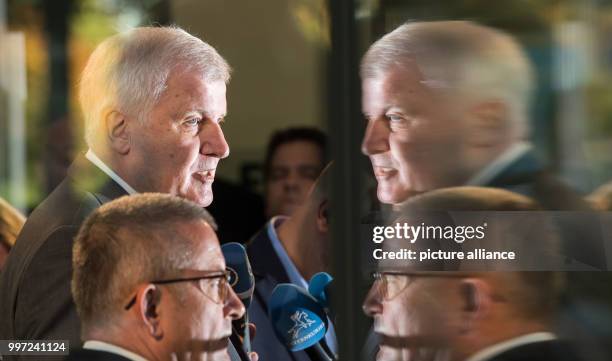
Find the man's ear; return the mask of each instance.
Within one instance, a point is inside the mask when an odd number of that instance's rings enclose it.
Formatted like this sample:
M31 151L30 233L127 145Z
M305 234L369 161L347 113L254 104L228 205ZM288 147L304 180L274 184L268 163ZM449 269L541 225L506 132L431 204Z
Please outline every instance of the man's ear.
M122 155L129 153L130 149L130 129L127 117L122 113L115 110L111 110L106 115L104 120L105 126L105 131L110 149Z
M319 205L317 211L317 228L320 232L325 233L327 233L329 229L329 207L328 205L329 203L327 199L324 199Z
M161 290L154 285L150 284L141 291L139 293L139 306L140 318L144 323L150 335L156 339L161 339L163 336L163 330L161 326L161 320L159 316L161 297Z
M468 332L474 328L474 323L480 319L486 316L490 309L492 303L491 296L491 289L489 284L482 279L476 278L465 278L460 282L459 286L462 320L463 326L462 328L464 332Z
M481 147L494 145L498 144L504 135L509 134L508 129L510 127L508 113L508 107L504 102L496 100L480 102L469 109L468 115L469 119L469 131L467 136L470 144Z

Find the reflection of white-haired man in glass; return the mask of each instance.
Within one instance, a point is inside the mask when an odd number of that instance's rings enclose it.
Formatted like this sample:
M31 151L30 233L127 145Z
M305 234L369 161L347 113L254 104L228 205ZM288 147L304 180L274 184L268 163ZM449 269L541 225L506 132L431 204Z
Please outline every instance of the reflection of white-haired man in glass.
M88 217L75 240L73 263L72 291L82 326L82 337L85 342L83 350L72 350L69 360L169 360L173 358L191 360L228 360L227 348L232 330L231 322L245 314L244 306L230 287L224 259L208 213L201 206L180 198L161 194L142 194L122 198L103 205Z
M519 44L509 35L491 28L465 21L409 22L382 37L369 48L361 63L361 72L363 95L363 112L368 122L362 146L363 152L369 156L378 184L377 196L382 203L397 204L416 194L444 187L464 185L487 186L504 188L535 198L547 209L567 209L586 208L585 204L566 187L544 172L528 142L529 104L534 85L531 66Z
M69 339L74 346L79 344L79 322L70 293L71 253L72 241L85 217L102 204L123 195L144 192L161 192L183 197L203 206L209 205L213 198L211 187L219 160L230 154L220 125L226 114L226 84L229 80L230 69L227 63L210 45L178 28L166 27L143 27L109 37L94 50L82 74L79 93L85 124L85 137L89 149L84 156L79 156L69 170L67 177L30 216L13 249L0 279L0 339Z

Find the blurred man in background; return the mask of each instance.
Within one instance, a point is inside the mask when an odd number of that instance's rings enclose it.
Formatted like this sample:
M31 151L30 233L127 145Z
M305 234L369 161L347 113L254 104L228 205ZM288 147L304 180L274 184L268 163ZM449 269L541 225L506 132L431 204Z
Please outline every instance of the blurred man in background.
M101 43L94 51L88 61L81 78L79 96L85 122L85 138L89 149L85 155L77 158L71 167L67 177L33 212L26 223L0 277L0 339L30 340L39 339L68 339L73 347L80 343L80 324L70 292L72 246L74 237L85 217L102 204L126 194L145 192L168 193L188 199L203 207L209 205L213 197L211 188L218 162L230 153L220 126L226 113L226 84L229 80L230 67L214 48L179 28L169 27L142 27L112 36Z
M326 163L326 135L316 128L300 127L282 129L273 134L268 144L264 165L265 192L266 206L266 217L269 218L280 215L290 216L296 208L304 202L307 195Z
M309 281L314 274L330 270L330 255L332 246L329 239L329 210L328 193L330 185L331 172L329 165L322 173L299 207L295 208L290 217L280 215L272 218L266 225L247 245L247 250L251 263L256 282L253 300L248 310L250 319L257 327L257 334L253 343L253 349L258 353L262 360L271 359L278 361L295 361L324 360L322 356L313 350L292 352L277 338L268 314L269 299L275 286L280 283L291 283L307 289ZM337 353L336 337L332 322L323 342L333 351Z
M75 241L73 263L72 292L81 321L84 349L71 352L70 360L89 360L96 359L119 360L129 359L170 360L172 355L190 355L192 360L229 360L227 348L231 331L231 321L244 315L244 306L227 282L228 276L218 240L212 227L212 219L206 210L196 204L174 196L159 194L142 194L118 199L102 206L86 219Z

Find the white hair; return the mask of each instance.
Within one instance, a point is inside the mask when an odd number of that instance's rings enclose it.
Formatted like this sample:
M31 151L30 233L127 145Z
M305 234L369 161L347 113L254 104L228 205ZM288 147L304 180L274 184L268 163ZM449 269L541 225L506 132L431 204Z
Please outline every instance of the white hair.
M165 89L170 73L177 68L201 72L205 81L229 81L231 68L213 47L196 37L177 27L144 27L136 28L124 33L117 34L103 41L92 53L82 73L79 89L79 98L85 122L85 137L87 145L92 147L98 134L104 134L100 128L106 115L112 110L116 110L144 122L153 106L157 103Z
M510 119L516 126L518 136L524 137L528 130L528 114L533 88L533 71L530 63L520 45L510 35L495 29L467 21L436 21L432 22L413 22L403 24L377 41L368 49L361 62L361 79L377 77L395 67L400 67L408 61L414 61L425 78L424 84L432 88L440 88L478 100L489 99L502 101L508 108Z

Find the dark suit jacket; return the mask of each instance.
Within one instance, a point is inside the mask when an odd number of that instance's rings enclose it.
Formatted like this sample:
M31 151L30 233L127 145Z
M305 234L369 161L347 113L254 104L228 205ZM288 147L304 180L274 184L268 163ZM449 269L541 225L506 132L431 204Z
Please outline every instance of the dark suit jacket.
M505 167L486 184L483 186L507 189L516 193L522 194L537 200L545 209L552 210L557 210L580 211L590 210L590 206L572 189L557 178L548 170L541 163L533 151L528 151L517 159Z
M573 349L563 341L555 340L549 341L537 342L524 345L508 350L489 359L486 361L575 361L586 360L586 359L579 357Z
M247 251L254 275L256 284L252 301L248 310L250 321L258 328L251 348L259 354L259 360L290 361L306 361L325 360L321 355L311 348L302 351L292 352L278 339L274 331L273 326L268 316L268 302L274 288L278 283L290 283L289 278L273 248L272 244L267 232L268 222L251 240L247 245Z
M69 353L71 354L64 359L66 361L130 361L130 360L120 355L108 352L95 350L83 349L78 349Z
M574 211L566 214L557 213L556 217L562 239L562 250L567 259L568 264L584 265L586 270L606 269L605 250L598 220L592 215L593 210L590 206L577 192L557 178L544 168L532 151L528 151L512 163L508 165L485 186L490 187L501 188L530 197L538 202L545 210L558 211Z
M80 345L80 324L70 290L70 284L72 268L72 250L73 240L86 216L102 204L126 194L122 188L83 156L79 156L68 171L68 176L31 214L23 228L9 256L0 278L0 339L27 340L59 339L68 340L73 348Z

